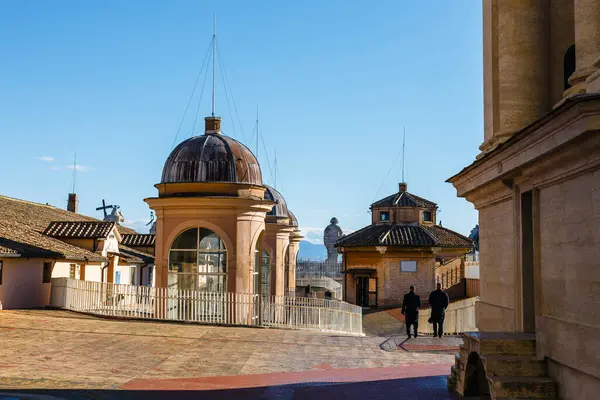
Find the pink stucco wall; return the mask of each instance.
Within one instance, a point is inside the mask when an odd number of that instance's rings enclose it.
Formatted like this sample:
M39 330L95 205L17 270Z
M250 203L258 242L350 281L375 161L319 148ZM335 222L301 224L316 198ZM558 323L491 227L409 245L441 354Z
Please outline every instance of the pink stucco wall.
M50 283L42 283L43 273L43 264L45 260L41 259L36 259L2 258L3 263L2 282L0 286L0 301L3 309L28 308L43 307L49 305L50 295Z

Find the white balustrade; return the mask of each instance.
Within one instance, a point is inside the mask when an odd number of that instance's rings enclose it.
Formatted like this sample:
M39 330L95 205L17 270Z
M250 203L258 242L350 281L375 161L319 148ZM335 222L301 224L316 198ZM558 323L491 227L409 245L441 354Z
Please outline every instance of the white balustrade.
M220 293L173 289L76 280L67 278L54 278L52 281L51 306L86 313L106 316L160 320L180 321L213 324L258 326L297 329L302 329L362 335L362 308L341 301L313 298L278 296L259 296L254 294L236 293Z

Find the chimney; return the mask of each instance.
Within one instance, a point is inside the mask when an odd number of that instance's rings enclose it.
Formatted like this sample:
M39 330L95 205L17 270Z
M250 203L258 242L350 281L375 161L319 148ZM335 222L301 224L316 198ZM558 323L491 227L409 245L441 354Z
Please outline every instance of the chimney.
M221 117L210 116L209 117L205 117L205 134L220 134L221 132L220 126L221 122Z
M408 191L407 190L407 183L401 182L403 183L399 183L399 191L400 193Z
M69 193L68 198L67 211L78 213L78 197L76 193Z

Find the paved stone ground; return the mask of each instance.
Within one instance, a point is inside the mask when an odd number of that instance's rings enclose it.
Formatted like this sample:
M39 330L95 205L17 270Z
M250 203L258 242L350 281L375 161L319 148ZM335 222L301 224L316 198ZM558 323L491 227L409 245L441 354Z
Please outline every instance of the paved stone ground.
M326 393L347 393L342 398L353 398L358 393L377 399L386 397L377 393L407 392L401 398L451 398L445 388L445 379L455 356L449 353L420 351L384 351L378 346L387 338L377 337L351 337L300 331L107 320L63 311L0 311L0 390L15 389L21 394L0 393L0 399L5 396L25 399L23 389L47 389L45 395L73 399L127 398L136 392L112 391L117 389L146 390L144 398L185 398L187 392L180 392L174 397L164 390L204 390L201 398L266 398L289 399L315 395L319 398Z

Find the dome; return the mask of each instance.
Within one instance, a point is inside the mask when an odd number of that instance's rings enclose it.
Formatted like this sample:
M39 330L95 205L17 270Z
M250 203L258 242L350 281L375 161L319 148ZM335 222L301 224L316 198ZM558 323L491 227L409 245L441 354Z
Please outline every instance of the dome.
M206 117L206 134L199 136L195 136L180 143L169 155L163 169L161 183L222 182L262 185L262 176L259 164L253 153L244 145L234 139L220 133L220 117Z
M267 185L263 185L266 187L265 195L265 199L278 203L272 208L272 210L267 213L267 216L273 216L283 218L287 218L289 213L286 202L281 193L272 187Z
M288 208L289 225L294 227L298 227L298 223L297 219L293 213Z

